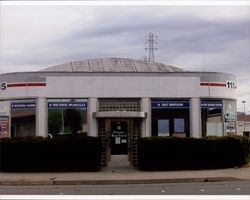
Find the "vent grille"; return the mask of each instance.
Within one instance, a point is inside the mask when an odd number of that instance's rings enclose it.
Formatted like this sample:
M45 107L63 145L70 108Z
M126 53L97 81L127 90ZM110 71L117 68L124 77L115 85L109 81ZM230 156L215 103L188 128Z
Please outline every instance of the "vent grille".
M141 102L140 98L101 98L103 99L99 99L99 111L139 111L137 112L141 111Z

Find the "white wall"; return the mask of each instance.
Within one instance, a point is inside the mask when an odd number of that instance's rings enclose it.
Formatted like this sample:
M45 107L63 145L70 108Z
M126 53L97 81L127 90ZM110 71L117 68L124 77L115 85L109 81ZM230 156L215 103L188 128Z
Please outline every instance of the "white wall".
M190 97L213 98L236 99L236 89L229 89L225 87L214 87L200 86L200 77L194 76L195 77L185 76L165 76L152 74L152 76L146 75L145 76L132 74L131 76L122 74L100 75L90 74L90 76L85 75L81 76L46 76L46 86L40 87L16 87L8 88L0 93L0 98L6 99L11 98L25 98L48 97L46 98L55 97L78 97L82 98L95 97L159 97L165 98L169 97L173 98Z
M242 135L243 135L243 131L249 131L250 133L250 122L237 121L237 134Z
M200 82L199 78L195 77L152 77L122 76L93 76L89 77L47 77L47 85L46 96L51 97L57 96L62 97L128 97L181 97L198 96L197 91Z

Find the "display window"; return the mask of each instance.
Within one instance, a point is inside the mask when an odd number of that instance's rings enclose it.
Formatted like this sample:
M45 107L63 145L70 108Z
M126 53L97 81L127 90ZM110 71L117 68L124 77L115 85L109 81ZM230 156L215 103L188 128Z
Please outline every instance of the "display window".
M52 135L56 135L71 134L83 133L87 134L87 100L85 99L48 99L48 133Z
M36 128L36 104L35 99L28 99L24 100L19 100L11 101L10 108L11 106L11 137L20 137L31 136L35 136Z
M228 134L236 134L236 101L232 100L224 100L224 125L225 133Z
M190 135L189 114L189 100L184 99L170 100L169 99L163 100L154 99L151 101L152 123L152 135L155 136L168 136L185 137L189 137Z
M223 123L222 119L223 113L223 102L220 100L201 100L201 109L202 129L202 135L203 137L210 136L223 136Z

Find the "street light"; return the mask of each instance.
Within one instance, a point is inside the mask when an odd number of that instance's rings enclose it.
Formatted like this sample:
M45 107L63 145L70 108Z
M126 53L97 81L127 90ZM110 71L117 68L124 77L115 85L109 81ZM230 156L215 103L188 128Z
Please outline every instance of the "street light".
M245 111L245 105L246 101L242 101L242 102L244 105L244 116L246 114Z

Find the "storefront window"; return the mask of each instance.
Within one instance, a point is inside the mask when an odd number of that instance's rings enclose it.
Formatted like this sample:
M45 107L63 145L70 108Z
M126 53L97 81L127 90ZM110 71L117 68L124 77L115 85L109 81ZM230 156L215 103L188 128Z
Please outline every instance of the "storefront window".
M236 132L236 102L233 100L226 100L224 101L225 106L224 113L224 118L225 132L228 134L235 134Z
M201 103L201 107L202 125L202 133L203 137L208 136L213 136L211 135L218 136L222 136L223 134L222 115L223 104L222 101L216 100L202 100Z
M49 134L55 135L60 134L68 134L87 133L87 100L85 99L49 99L48 102L48 130Z
M10 137L10 128L9 130L10 126L10 102L8 101L0 101L0 138L9 137Z
M152 135L155 136L168 136L185 137L189 137L190 135L190 123L189 119L190 115L189 110L189 100L187 99L154 99L151 101L152 117Z
M18 137L31 136L35 136L36 128L36 105L35 100L19 100L17 101L12 101L10 107L11 105L11 137Z

